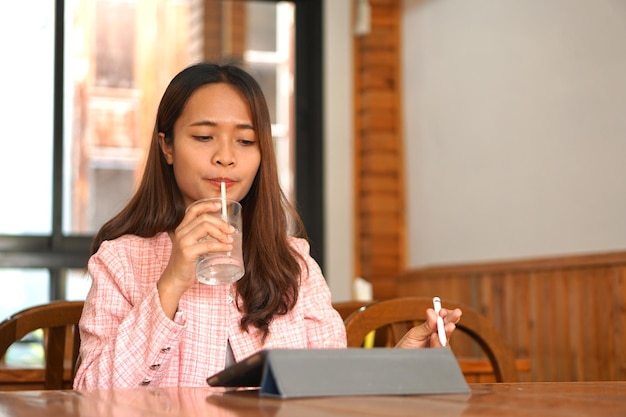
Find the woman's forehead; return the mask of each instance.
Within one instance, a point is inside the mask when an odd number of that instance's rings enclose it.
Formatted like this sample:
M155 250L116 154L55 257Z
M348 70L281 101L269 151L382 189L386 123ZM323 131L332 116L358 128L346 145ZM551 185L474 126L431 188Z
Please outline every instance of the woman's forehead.
M180 118L186 124L191 124L201 122L228 123L252 125L252 116L250 107L246 98L235 86L225 83L211 83L203 86L199 88L191 95L182 112Z

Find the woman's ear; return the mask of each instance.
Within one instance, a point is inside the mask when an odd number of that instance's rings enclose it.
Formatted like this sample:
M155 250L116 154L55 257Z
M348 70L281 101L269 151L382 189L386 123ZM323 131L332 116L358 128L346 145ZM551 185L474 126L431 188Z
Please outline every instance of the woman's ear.
M168 164L171 165L173 164L173 147L171 141L168 143L166 142L164 133L158 133L159 139L159 144L165 158Z

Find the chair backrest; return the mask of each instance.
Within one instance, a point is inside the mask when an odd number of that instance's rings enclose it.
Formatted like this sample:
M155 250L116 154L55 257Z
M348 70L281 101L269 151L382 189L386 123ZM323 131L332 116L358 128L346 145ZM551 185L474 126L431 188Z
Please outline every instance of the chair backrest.
M376 330L377 341L382 330L386 346L394 346L411 327L419 324L426 320L426 310L432 307L432 298L422 297L399 297L373 303L351 314L345 321L348 347L362 347L365 338L371 331ZM487 318L468 306L457 304L447 300L442 300L442 305L449 309L460 308L463 312L462 318L457 325L457 330L466 334L480 346L488 358L493 368L497 382L513 382L518 381L518 377L514 354L507 346L503 338Z
M4 356L7 350L13 343L18 341L31 332L43 328L45 334L44 343L45 361L44 382L44 389L62 389L69 384L64 384L65 355L68 330L72 332L71 367L71 378L73 378L78 357L80 341L79 337L78 324L84 304L82 301L54 301L47 304L31 307L21 311L13 315L0 323L0 358Z
M336 302L332 304L333 308L340 314L341 318L345 321L352 313L369 304L373 301L344 301L342 302Z

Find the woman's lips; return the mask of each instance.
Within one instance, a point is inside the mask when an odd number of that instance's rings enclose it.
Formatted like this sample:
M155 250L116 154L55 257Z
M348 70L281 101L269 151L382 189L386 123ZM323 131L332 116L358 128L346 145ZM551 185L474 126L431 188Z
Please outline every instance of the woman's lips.
M225 183L226 188L228 188L234 184L234 182L232 179L222 178L211 178L213 179L209 179L209 180L215 187L220 188L222 182Z

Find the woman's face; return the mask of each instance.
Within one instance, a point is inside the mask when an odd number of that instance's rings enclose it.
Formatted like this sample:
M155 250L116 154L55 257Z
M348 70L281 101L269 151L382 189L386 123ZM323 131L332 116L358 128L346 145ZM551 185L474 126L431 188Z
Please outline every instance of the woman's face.
M201 87L192 94L174 126L174 139L170 144L166 144L162 135L160 138L161 148L168 163L173 166L175 178L186 205L203 198L220 197L221 182L225 182L228 199L239 201L244 198L250 189L260 165L260 150L249 107L243 95L232 85L225 83L212 83Z

